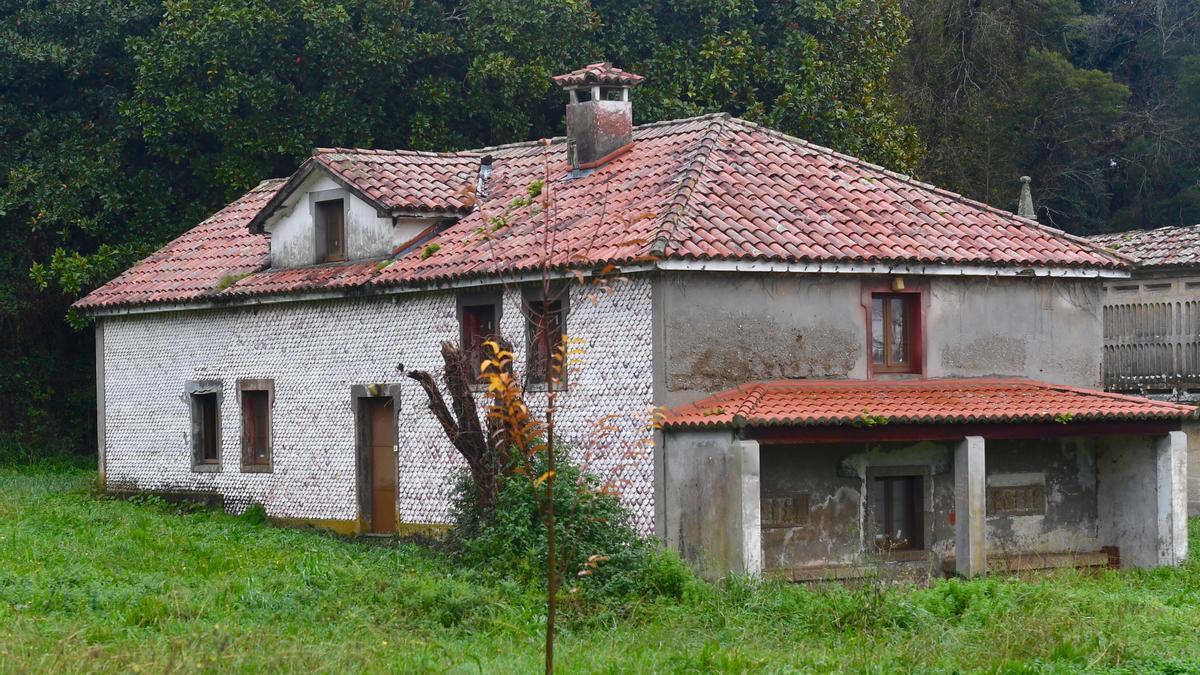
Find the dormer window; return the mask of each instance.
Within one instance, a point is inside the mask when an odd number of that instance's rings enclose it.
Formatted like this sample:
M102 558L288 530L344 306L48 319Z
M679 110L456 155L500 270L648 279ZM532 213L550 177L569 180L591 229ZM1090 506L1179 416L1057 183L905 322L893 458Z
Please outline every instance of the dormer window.
M346 260L345 245L345 234L344 199L322 201L315 203L316 245L317 251L316 262L321 263L342 261Z

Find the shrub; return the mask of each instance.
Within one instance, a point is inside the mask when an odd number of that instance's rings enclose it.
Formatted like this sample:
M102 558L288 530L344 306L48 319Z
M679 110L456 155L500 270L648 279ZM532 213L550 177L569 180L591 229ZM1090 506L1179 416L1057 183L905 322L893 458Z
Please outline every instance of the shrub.
M594 475L581 470L562 448L557 451L554 497L556 539L558 544L558 567L563 589L598 598L681 596L692 575L680 559L657 542L640 538L631 524L630 514L616 496L600 489L600 482ZM546 500L546 484L534 486L526 474L500 478L499 495L492 509L484 511L477 503L475 486L466 472L456 480L452 494L453 527L448 540L453 550L465 563L487 574L544 587L546 579L547 532L540 506ZM539 455L529 467L531 475L542 475L546 458Z

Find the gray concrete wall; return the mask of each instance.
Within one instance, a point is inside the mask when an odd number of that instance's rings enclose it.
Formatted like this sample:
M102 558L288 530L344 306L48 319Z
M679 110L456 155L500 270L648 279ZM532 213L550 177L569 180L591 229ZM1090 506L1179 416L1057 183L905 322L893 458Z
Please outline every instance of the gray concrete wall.
M1057 383L1099 388L1102 375L1102 281L1069 279L929 276L931 294L926 322L928 377L971 377L983 375L1022 376Z
M782 378L863 378L867 377L866 310L863 304L863 287L887 286L887 276L675 272L658 277L655 292L663 358L658 404L673 406L749 381ZM1079 386L1098 387L1101 375L1101 282L1097 280L941 276L907 277L907 287L925 286L928 296L925 320L927 374L931 377L1020 376Z
M795 527L771 527L765 518L763 531L764 569L775 570L817 565L869 563L870 524L866 522L868 479L873 472L900 468L928 476L925 486L925 548L938 560L955 554L955 523L954 442L924 442L912 444L896 443L861 445L763 445L761 451L761 486L764 509L771 509L771 500L788 499L808 507ZM1098 551L1095 450L1086 439L1049 439L1021 441L989 441L985 446L986 488L1014 488L1040 484L1041 508L1017 513L992 507L986 518L986 547L988 555Z
M1102 544L1098 536L1098 515L1095 444L1092 439L988 440L985 451L986 485L993 497L986 520L989 555L1009 555L1023 553L1089 552L1098 550ZM1019 503L1011 498L1015 495L1023 497Z
M914 444L833 445L764 445L761 449L761 485L764 508L769 508L770 500L788 499L807 504L807 511L793 527L769 527L765 518L763 532L764 570L776 571L809 566L859 564L868 562L871 542L870 524L863 518L868 508L868 471L903 468L928 475L923 486L925 548L938 558L950 555L954 549L954 529L949 517L954 508L954 485L952 469L952 443L923 442Z
M810 579L814 567L859 566L891 561L927 566L930 572L940 574L940 562L963 553L956 541L964 515L956 495L956 465L962 444L943 442L807 445L765 445L735 440L732 431L665 432L664 526L668 543L709 577L745 570L753 563L753 546L761 545L761 569L768 574ZM1123 567L1144 567L1179 564L1187 555L1186 522L1182 517L1185 435L1174 432L1161 437L1115 437L977 441L982 450L982 482L983 546L967 550L1010 560L1024 555L1094 553L1107 546L1118 547ZM874 546L873 497L869 494L876 476L913 475L922 476L921 550L876 553ZM754 444L757 472L746 463L748 444ZM972 574L986 567L977 554ZM761 527L761 542L753 542L753 529Z
M702 575L709 578L718 578L731 574L758 574L762 568L762 548L759 517L759 445L752 441L736 441L729 430L715 431L675 432L664 434L664 522L660 524L668 545L680 553Z
M1113 437L1100 439L1097 453L1099 532L1100 539L1106 545L1119 547L1122 567L1146 567L1156 565L1158 561L1155 522L1157 514L1157 476L1153 438L1127 438Z

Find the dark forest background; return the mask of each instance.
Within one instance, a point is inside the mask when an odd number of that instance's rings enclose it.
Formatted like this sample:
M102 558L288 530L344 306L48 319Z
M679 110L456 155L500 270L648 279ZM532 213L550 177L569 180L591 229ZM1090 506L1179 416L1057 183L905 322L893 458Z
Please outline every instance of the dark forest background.
M0 460L89 452L94 446L93 349L90 329L67 311L73 301L266 177L285 176L318 145L457 149L561 133L563 98L547 78L601 58L649 78L634 96L637 123L723 110L888 166L1005 209L1015 208L1021 174L1032 175L1040 221L1077 233L1200 223L1200 54L1196 1L942 0L452 0L239 0L0 0Z

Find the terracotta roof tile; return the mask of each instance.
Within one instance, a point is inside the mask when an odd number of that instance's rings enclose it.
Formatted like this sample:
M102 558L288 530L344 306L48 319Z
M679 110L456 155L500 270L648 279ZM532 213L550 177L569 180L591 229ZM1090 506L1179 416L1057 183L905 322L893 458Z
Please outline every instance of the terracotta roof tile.
M84 310L113 306L202 300L217 296L222 283L266 268L269 263L268 237L249 233L247 229L248 222L275 194L284 183L285 179L275 179L262 182L252 190L153 254L75 303L75 307Z
M591 267L661 258L688 260L758 260L788 262L874 262L901 264L1126 268L1127 260L1086 241L756 125L719 114L637 127L633 149L588 172L572 173L563 138L456 153L329 149L317 151L311 160L387 209L464 213L460 220L435 236L438 252L425 258L415 249L385 266L373 261L296 270L266 270L266 238L244 227L279 189L280 181L267 182L75 305L82 309L154 302L182 302L212 297L217 284L228 275L254 273L225 290L229 295L331 290L377 285L418 284L462 277L530 272L538 269L544 256L553 267ZM490 220L547 173L554 205L550 217L527 208L508 214L507 225L493 233ZM471 192L478 178L480 157L492 155L492 168L477 202Z
M378 205L390 211L433 212L468 212L474 204L473 190L478 176L481 156L477 153L436 153L394 150L374 150L331 148L319 148L314 153L312 158L345 182L357 187Z
M1093 243L1128 257L1144 267L1200 266L1200 225L1192 225L1100 234L1089 238Z
M1194 412L1192 407L1142 398L1029 380L988 378L982 379L910 380L895 381L789 380L747 384L665 412L664 428L695 428L856 425L866 418L886 418L888 424L1045 422L1083 420L1125 420L1180 419Z
M565 74L554 76L550 78L561 87L588 85L590 84L616 86L636 86L643 81L644 77L620 69L607 62L597 62Z

